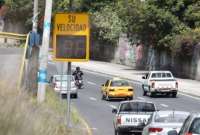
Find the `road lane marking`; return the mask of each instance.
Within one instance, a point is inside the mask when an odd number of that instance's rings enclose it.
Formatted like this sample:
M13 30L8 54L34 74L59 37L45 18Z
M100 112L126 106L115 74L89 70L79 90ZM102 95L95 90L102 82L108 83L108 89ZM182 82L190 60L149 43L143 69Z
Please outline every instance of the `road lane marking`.
M178 94L184 96L197 100L200 100L200 97L196 97L188 94L180 93Z
M141 97L136 97L141 100L145 100L145 98Z
M165 104L159 104L162 106L166 108L169 106Z
M88 98L93 101L97 101L97 99L93 97Z
M113 105L110 105L108 106L112 108L113 109L117 107Z
M89 81L87 83L91 85L95 85L97 84Z
M48 61L48 65L49 64L55 65L55 62Z
M90 128L93 130L97 130L97 128Z

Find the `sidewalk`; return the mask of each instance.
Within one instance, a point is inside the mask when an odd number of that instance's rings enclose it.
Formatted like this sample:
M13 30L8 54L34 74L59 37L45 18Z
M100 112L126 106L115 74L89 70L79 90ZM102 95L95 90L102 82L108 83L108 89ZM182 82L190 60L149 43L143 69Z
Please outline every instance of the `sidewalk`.
M139 82L143 82L142 77L143 75L149 71L143 71L133 70L131 67L117 64L105 62L94 61L90 61L88 62L81 62L73 63L73 66L78 66L85 70L101 73L109 75L116 76ZM197 97L200 97L200 81L198 81L187 79L183 79L177 78L179 85L179 90L181 93Z

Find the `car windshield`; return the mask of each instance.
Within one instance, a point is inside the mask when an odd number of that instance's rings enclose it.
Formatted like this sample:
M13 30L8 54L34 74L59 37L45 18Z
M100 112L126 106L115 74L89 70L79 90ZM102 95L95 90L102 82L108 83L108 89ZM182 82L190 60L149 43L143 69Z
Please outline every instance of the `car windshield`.
M158 112L155 116L155 122L164 123L183 123L186 118L187 118L188 114L178 113L168 112L160 113Z
M111 86L114 87L127 86L129 86L129 83L127 81L123 80L115 80L111 82Z
M140 102L127 102L129 103L125 103L121 104L120 111L121 112L153 112L155 111L155 107L154 104L150 103Z
M172 78L172 77L171 73L152 73L151 78Z
M67 81L67 76L63 76L63 77L60 76L56 76L55 79L55 81L61 81L62 78L63 81ZM71 81L75 80L73 79L75 78L71 77Z
M193 119L195 120L193 121L191 126L190 129L189 133L196 134L200 134L200 118L195 118L197 119Z

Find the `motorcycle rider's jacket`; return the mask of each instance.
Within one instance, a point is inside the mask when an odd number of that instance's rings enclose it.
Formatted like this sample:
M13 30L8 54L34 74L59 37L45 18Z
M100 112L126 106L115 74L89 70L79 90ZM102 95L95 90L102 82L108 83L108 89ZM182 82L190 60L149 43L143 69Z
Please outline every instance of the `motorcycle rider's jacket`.
M78 70L74 71L72 75L75 77L75 80L82 80L83 78L82 79L83 73L82 71L76 71Z

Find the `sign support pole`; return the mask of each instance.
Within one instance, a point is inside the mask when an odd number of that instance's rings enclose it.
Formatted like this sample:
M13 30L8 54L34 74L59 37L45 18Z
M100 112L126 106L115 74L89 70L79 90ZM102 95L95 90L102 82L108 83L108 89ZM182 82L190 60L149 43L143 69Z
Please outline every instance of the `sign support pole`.
M45 14L43 30L43 36L42 45L40 49L39 60L39 65L38 82L38 87L37 98L38 102L44 102L45 98L47 78L47 70L48 54L49 45L50 33L51 20L52 8L52 0L46 0Z
M64 64L65 63L61 62L61 82L60 95L60 99L62 99L62 95L63 85L63 70Z
M71 111L70 102L71 102L70 98L71 92L70 93L71 89L71 62L68 62L68 72L67 70L68 77L67 82L68 80L67 85L68 83L67 88L67 127L70 127L70 115Z
M70 94L71 88L71 62L68 62L68 70L67 68L68 72L67 70L68 77L67 82L68 80L67 84L68 82L67 89L67 126L69 129L70 125L70 120L71 106L70 101L71 103L70 98L71 92ZM70 0L69 3L69 10L72 11L72 1L74 0Z

